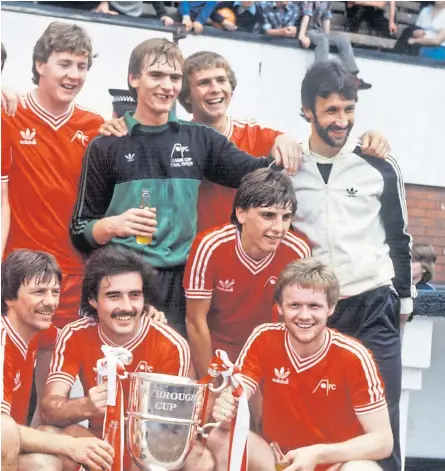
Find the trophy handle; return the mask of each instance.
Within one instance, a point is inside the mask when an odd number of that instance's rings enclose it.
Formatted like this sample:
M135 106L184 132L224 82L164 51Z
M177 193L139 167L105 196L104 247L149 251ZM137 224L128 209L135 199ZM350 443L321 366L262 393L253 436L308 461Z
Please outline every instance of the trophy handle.
M210 391L216 393L220 392L228 386L229 382L229 378L227 377L223 377L223 381L221 385L219 387L215 388L211 382L209 385L209 387Z
M208 438L209 434L211 430L209 432L205 432L205 429L209 428L212 429L219 427L221 424L221 422L217 422L213 423L208 423L202 426L203 427L198 427L198 431L204 439Z

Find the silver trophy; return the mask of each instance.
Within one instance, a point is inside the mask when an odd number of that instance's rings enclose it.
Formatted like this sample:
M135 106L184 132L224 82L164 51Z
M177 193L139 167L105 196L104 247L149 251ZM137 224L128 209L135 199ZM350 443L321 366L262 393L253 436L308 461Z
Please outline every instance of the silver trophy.
M193 379L153 373L129 373L130 383L130 393L127 414L127 445L133 460L142 470L150 470L150 466L159 467L169 470L178 469L183 463L194 444L198 433L206 437L211 428L218 427L220 423L210 423L203 425L203 410L207 388L214 392L220 392L226 385L226 380L218 389L209 384L199 384Z

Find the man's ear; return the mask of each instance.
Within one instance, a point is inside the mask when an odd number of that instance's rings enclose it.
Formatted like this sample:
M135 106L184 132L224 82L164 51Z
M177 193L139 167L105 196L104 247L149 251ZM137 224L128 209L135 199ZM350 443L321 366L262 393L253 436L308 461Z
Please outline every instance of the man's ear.
M90 300L89 298L89 303L93 308L97 310L97 308L98 304L96 299L92 298Z
M236 209L235 207L235 214L238 221L241 226L244 223L245 219L245 211L241 208L237 207Z
M330 307L328 307L328 317L332 316L333 312L334 313L336 306L336 304Z
M312 122L313 118L313 112L309 108L301 107L300 115L309 123Z
M139 78L137 78L132 74L134 73L129 73L128 79L128 83L134 88L137 88L139 82Z

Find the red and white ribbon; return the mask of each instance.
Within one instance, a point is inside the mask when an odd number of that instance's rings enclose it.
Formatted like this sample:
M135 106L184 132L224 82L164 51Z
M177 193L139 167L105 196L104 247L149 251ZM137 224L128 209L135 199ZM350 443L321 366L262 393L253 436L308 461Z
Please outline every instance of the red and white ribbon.
M201 381L209 381L213 378L221 376L230 382L233 388L232 394L239 399L237 416L232 420L230 434L230 439L228 463L228 471L247 471L247 439L250 427L250 415L246 391L243 384L239 368L231 362L226 352L222 350L216 350L216 355L213 359L208 371L209 376Z
M107 381L107 403L103 428L103 438L105 438L110 427L111 421L116 421L118 425L114 442L110 444L115 448L115 456L111 471L124 471L123 465L124 447L124 400L121 380L128 377L124 367L132 362L132 353L123 347L112 347L104 344L101 348L104 354L104 358L97 361L97 371L99 384L105 377Z

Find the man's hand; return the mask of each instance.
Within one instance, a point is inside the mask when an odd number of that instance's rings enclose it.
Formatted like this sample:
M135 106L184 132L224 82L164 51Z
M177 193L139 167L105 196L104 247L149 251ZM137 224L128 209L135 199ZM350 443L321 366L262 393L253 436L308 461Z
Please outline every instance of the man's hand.
M393 21L391 20L389 23L389 31L392 35L396 34L398 29L397 24Z
M274 157L276 164L285 168L286 172L290 175L296 174L302 155L301 144L291 136L283 134L276 138L271 153L272 157Z
M169 16L165 15L160 18L164 25L165 26L169 26L173 25L175 21Z
M14 116L17 110L19 102L23 108L26 109L26 102L25 97L19 94L13 90L8 87L2 87L1 92L1 105L6 114L10 116Z
M110 10L109 6L109 1L102 1L93 11L100 13L108 14L113 15L118 15L119 13L115 11Z
M201 34L203 30L203 24L197 21L194 21L193 24L193 30L195 34Z
M158 311L155 307L150 305L147 313L148 317L154 320L155 321L166 324L167 324L168 321L163 311Z
M293 37L295 38L297 33L297 29L296 26L288 26L284 28L286 38L287 37Z
M99 385L95 386L88 391L88 408L93 416L104 416L107 402L107 385L108 384L104 383Z
M310 48L311 42L308 36L303 36L299 38L301 45L306 49Z
M285 471L314 471L315 467L319 464L320 459L319 446L314 445L312 446L305 447L294 450L289 451L285 456L286 459L292 462L292 464L285 468Z
M111 445L104 441L94 437L82 437L80 438L73 438L67 450L69 458L70 458L75 462L89 467L89 469L100 469L105 470L110 469L113 462L114 455L114 451Z
M185 27L187 32L191 31L192 27L193 29L193 24L191 20L190 16L186 15L187 16L183 16L182 23Z
M111 216L110 219L113 223L113 228L112 232L115 237L129 237L133 236L148 237L152 237L156 230L156 208L145 209L137 208L132 208L117 216Z
M105 123L100 126L99 130L99 134L107 136L113 135L117 137L122 137L128 134L128 129L124 117L120 118L114 118L105 122Z
M380 133L376 131L368 131L361 136L362 142L361 150L367 155L374 157L383 159L387 158L391 150L391 147L388 140Z
M226 19L220 24L225 28L223 29L225 29L229 31L233 31L237 30L238 27L232 22Z
M230 423L232 419L236 416L238 408L238 398L234 397L232 393L232 389L229 387L224 389L220 396L216 399L213 410L213 416L216 421L221 422L221 428L230 428Z

